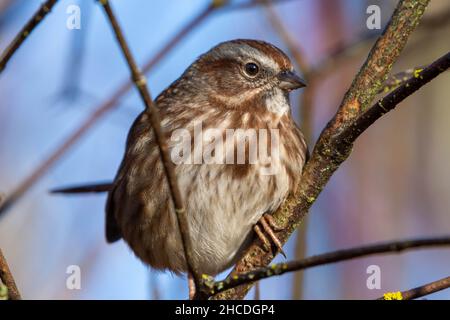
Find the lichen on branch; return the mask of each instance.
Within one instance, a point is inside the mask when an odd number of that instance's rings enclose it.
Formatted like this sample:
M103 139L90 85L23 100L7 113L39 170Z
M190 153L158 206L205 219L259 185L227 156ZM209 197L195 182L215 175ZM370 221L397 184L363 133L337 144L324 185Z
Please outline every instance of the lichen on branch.
M289 196L282 206L273 215L278 224L286 228L276 234L279 239L284 244L298 226L333 174L350 153L351 145L346 148L339 148L333 144L333 138L344 129L352 124L370 105L382 86L409 37L417 26L430 0L402 0L398 4L386 28L371 50L366 61L353 81L335 115L322 132L315 146L310 159L303 170L301 182L296 193ZM245 255L237 264L230 275L248 271L261 267L267 266L274 257L273 252L266 252L259 241L255 240ZM215 299L243 299L251 287L252 283L247 283L241 286L225 291L213 297Z

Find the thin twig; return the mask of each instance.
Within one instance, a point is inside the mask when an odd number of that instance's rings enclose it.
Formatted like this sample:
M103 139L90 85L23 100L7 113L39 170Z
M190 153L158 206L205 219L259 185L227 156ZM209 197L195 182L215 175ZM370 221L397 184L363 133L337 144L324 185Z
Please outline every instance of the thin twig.
M232 3L224 7L225 10L233 11L236 10L242 10L249 9L262 5L266 5L265 0L252 0L250 1L246 1L234 3ZM272 5L276 5L294 1L295 0L271 0ZM230 0L216 0L219 2L227 2Z
M90 27L92 5L91 0L82 0L80 4L80 11L83 15L83 32L72 32L70 43L70 47L67 58L68 62L65 67L64 78L61 82L63 83L61 90L58 94L58 99L61 99L73 105L80 97L82 93L81 85L82 75L86 53L86 46L88 37L90 33L89 27ZM68 77L65 75L71 75Z
M6 286L8 299L13 300L21 300L21 296L17 287L15 281L5 258L1 249L0 250L0 277L1 283L2 283Z
M175 166L170 157L168 148L161 125L161 121L159 113L154 104L147 86L147 82L145 76L141 73L126 41L120 26L108 0L98 0L102 5L112 27L123 54L127 62L134 83L145 105L155 137L160 153L160 159L162 162L169 187L171 198L173 202L183 246L188 271L194 276L197 290L200 290L200 278L196 267L193 263L193 258L194 254L193 250L192 239L190 235L189 225L181 192L178 183L175 171Z
M247 273L235 275L222 282L208 282L209 289L217 293L241 284L249 283L273 275L279 275L286 272L298 270L313 266L345 260L360 256L388 251L399 251L410 248L435 245L444 245L449 243L450 238L433 238L435 239L414 240L398 242L387 244L345 250L309 258L305 260L290 262L273 266L268 268L262 268ZM437 76L450 68L450 53L447 53L411 78L393 92L379 101L359 117L355 122L339 135L334 142L335 145L340 146L346 145L354 140L380 117L397 106L400 102Z
M347 127L351 125L356 118L368 108L387 77L394 63L400 54L410 36L418 24L424 12L429 0L402 0L398 4L386 28L372 49L367 59L346 94L335 116L322 132L309 160L304 168L297 191L289 197L273 215L278 225L286 227L283 231L278 232L277 237L283 244L287 241L290 235L294 232L333 174L344 160L345 162L351 151L351 147L344 152L332 143L333 138ZM254 241L244 256L236 265L229 277L261 267L267 266L274 257L274 253L265 251L258 242ZM251 287L251 283L228 290L214 296L215 299L242 299Z
M149 272L149 283L151 295L151 300L162 300L162 298L156 273L152 271Z
M436 12L429 16L424 17L423 21L421 23L421 27L425 28L428 31L432 31L439 28L444 26L450 22L450 9L447 5L447 10L443 11Z
M81 193L85 194L86 193L99 193L108 192L111 190L112 186L112 182L107 182L103 183L99 182L98 183L90 184L86 184L77 186L65 187L57 188L50 190L51 193L58 194L76 194Z
M244 284L252 283L258 280L281 275L288 272L303 270L309 268L367 256L376 254L389 253L396 253L415 248L424 248L440 246L450 246L450 236L444 237L406 240L389 242L364 246L341 250L309 257L305 259L276 264L267 267L261 268L244 273L235 275L223 281L213 282L215 281L205 281L204 289L208 288L208 294L212 295L238 286Z
M280 18L274 10L273 5L287 1L287 0L278 1L270 0L253 0L248 2L230 5L227 5L225 0L221 1L217 1L213 2L213 5L209 10L213 8L223 8L222 10L232 9L232 10L253 8L258 5L264 5L267 10L269 20L274 28L280 35L283 40L286 44L290 53L303 73L306 73L308 69L306 61L303 53L287 30L284 26ZM72 194L97 193L106 192L110 189L112 182L108 183L101 183L85 184L66 187L59 187L51 190L51 193ZM308 134L310 126L304 124L303 132L308 136ZM161 52L162 56L168 52ZM212 11L208 11L209 15Z
M46 16L52 9L55 4L56 4L57 0L48 0L44 2L32 17L25 25L15 37L13 40L0 56L0 73L4 70L7 64L11 58L14 54L19 48L30 34L39 24Z
M23 180L20 183L7 197L4 204L0 205L0 217L6 212L58 162L87 132L110 112L115 108L122 97L130 90L132 86L131 82L127 80L119 87L109 99L94 109L94 112L65 140L28 176ZM253 0L252 2L241 6L235 5L231 6L227 1L214 1L199 13L172 38L150 59L146 62L142 68L143 73L147 73L158 63L180 42L190 33L215 12L219 11L226 12L229 5L234 9L244 9L253 7L261 4L259 0Z
M361 54L365 53L380 35L372 32L364 32L354 38L339 43L329 50L326 56L318 62L313 65L309 72L310 73L304 76L309 79L313 74L316 77L322 77L333 71L338 67L342 65L347 61Z
M0 205L0 218L13 205L53 167L87 132L117 106L120 100L132 87L130 80L126 80L114 93L108 100L98 106L91 115L89 115L85 121L81 123L79 127L65 140L28 176L8 195L3 204ZM145 73L149 72L152 68L164 58L168 53L190 33L204 21L217 8L214 6L208 6L192 19L151 58L144 65L142 69Z
M305 76L308 80L308 87L311 87L311 78L314 76L321 78L325 77L325 74L331 72L336 68L343 65L346 62L363 53L380 35L375 32L370 32L364 31L355 38L341 42L328 51L326 56L313 66ZM441 27L450 21L449 17L450 15L450 9L442 13L435 14L435 16L429 17L424 17L417 29L429 31L431 29L435 29Z
M254 300L261 300L261 296L260 283L258 282L256 283L255 284L255 289L254 296Z
M369 109L361 115L348 127L335 138L333 143L342 148L346 148L350 146L356 138L378 119L388 112L394 109L399 103L436 77L450 68L450 51L419 72L416 72L414 76L410 78L399 87L376 103Z
M378 93L387 93L397 88L406 82L412 77L414 77L418 75L424 68L424 65L419 67L412 68L389 76L387 80L384 82L383 86L379 91Z
M383 297L378 298L378 300L410 300L425 296L445 289L450 288L450 276L445 278L441 279L412 289L401 292L392 292L384 294Z
M313 100L317 86L315 83L315 78L311 75L310 70L311 66L308 62L303 51L295 39L295 35L286 27L282 19L277 12L273 5L273 0L262 0L266 3L265 10L269 21L274 30L276 31L285 44L288 50L288 54L292 57L303 75L309 74L310 78L306 79L308 85L299 97L299 101L298 105L300 112L300 120L302 131L307 143L311 143L313 132L313 119L314 115ZM306 255L306 234L308 219L305 219L303 225L298 229L294 248L295 259L303 259ZM303 290L303 273L296 273L293 278L293 283L292 290L294 299L298 298ZM256 284L259 293L259 282Z
M303 74L307 73L309 69L309 65L306 59L304 54L299 46L296 42L291 32L289 32L273 6L273 0L259 0L265 4L265 10L269 21L274 29L279 35L283 41L286 45L289 53L294 59L300 70Z

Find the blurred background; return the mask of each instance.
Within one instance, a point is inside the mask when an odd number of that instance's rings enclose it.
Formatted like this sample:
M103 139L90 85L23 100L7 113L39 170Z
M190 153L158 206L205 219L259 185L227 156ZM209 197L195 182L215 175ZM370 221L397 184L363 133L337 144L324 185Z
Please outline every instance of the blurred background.
M104 237L104 194L80 196L55 196L47 192L54 187L113 179L122 156L127 132L143 105L133 88L113 103L79 140L0 218L0 243L23 297L29 299L185 299L187 295L186 279L151 270L138 260L123 241L107 246ZM260 5L248 5L252 0L224 2L223 7L205 13L212 0L130 1L112 1L134 54L140 65L145 65L192 20L195 24L172 49L162 55L147 74L151 91L155 96L177 78L196 57L218 43L235 38L254 38L271 42L290 54L311 85L292 97L295 117L308 136L311 150L321 130L335 112L343 96L381 30L370 30L366 27L367 7L374 3L381 8L381 28L386 25L397 1L331 0L285 0L268 8ZM284 248L290 259L381 241L448 234L450 229L450 107L450 74L446 72L375 124L356 143L352 155L335 174L313 207L306 222ZM0 195L8 195L19 186L96 110L110 100L129 77L125 62L101 8L92 0L61 0L12 59L0 77ZM302 273L290 274L261 281L260 299L371 299L390 291L406 290L449 275L450 253L448 249L411 251L400 255L378 256L310 269ZM433 1L394 68L394 72L430 63L448 51L450 32L450 2ZM0 49L4 49L43 0L0 0ZM81 290L66 289L67 269L71 264L81 267ZM377 264L381 270L381 289L368 290L366 268ZM68 30L66 23L71 14L66 11L73 3L81 8L81 29ZM450 290L430 295L426 299L450 299ZM255 298L253 290L246 298Z

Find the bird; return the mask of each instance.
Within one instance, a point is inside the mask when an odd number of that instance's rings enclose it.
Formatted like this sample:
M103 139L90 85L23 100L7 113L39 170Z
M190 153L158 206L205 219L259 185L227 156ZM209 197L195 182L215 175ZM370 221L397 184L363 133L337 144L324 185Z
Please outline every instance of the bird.
M258 236L266 250L274 250L285 254L275 232L283 228L275 223L272 215L288 196L296 191L308 154L307 142L293 118L289 96L291 91L307 86L305 82L296 72L289 57L279 48L263 40L237 39L220 43L196 59L179 78L157 96L155 104L171 157L175 164L175 173L184 201L193 253L191 262L201 274L214 276L234 265L243 255L253 239ZM149 118L149 113L146 109L135 120L128 134L124 157L112 184L97 184L92 191L108 191L106 207L106 240L110 243L123 239L139 259L156 270L168 270L176 274L189 273L167 180ZM255 146L269 148L272 153L267 157L258 157ZM87 192L89 187L56 190L60 192Z

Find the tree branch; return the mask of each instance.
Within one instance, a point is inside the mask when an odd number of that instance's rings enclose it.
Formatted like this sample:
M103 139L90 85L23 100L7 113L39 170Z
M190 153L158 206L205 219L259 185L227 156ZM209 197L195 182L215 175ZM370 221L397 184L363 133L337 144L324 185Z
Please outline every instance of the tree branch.
M250 9L260 5L267 5L266 0L250 0L250 1L231 3L229 4L224 7L225 9L230 11L239 10ZM274 5L295 1L293 0L268 0ZM215 0L220 3L227 2L232 2L228 0Z
M0 250L0 286L2 283L6 286L7 290L7 298L11 300L21 300L21 296L15 282L6 260L1 249Z
M410 300L425 296L445 289L450 288L450 276L442 279L417 287L413 289L401 292L389 293L384 294L383 297L378 298L378 300Z
M424 69L424 66L423 66L412 68L389 76L387 80L384 82L383 86L379 91L378 93L388 93L393 90L397 88L407 82L412 77L417 77L420 72Z
M449 65L449 54L448 53L421 71L416 69L415 72L410 72L411 74L415 74L415 76L403 82L403 85L390 94L382 99L361 115L356 118L346 129L332 139L330 143L338 150L345 146L344 150L341 150L342 154L347 149L349 149L358 136L379 118L384 114L392 109L405 98L410 95L438 75L448 69ZM218 292L217 288L221 282L218 282L214 288L215 292ZM306 213L307 207L301 208ZM233 278L229 276L228 280ZM66 190L70 192L74 190ZM337 169L338 164L335 164Z
M358 136L372 125L375 121L388 112L392 110L401 102L437 76L450 68L450 51L440 58L425 68L415 73L415 75L404 82L405 83L385 97L380 100L360 116L348 127L335 138L333 143L340 148L347 148L355 141Z
M321 134L310 159L303 170L301 182L296 192L288 197L282 206L275 212L274 217L278 225L284 226L284 230L277 233L277 237L284 243L296 229L332 175L351 152L350 147L343 152L333 143L333 138L347 127L349 127L358 116L367 109L375 96L382 86L395 61L404 47L409 37L418 24L429 0L403 0L399 2L386 28L375 44L368 57L346 94L335 116L328 124ZM243 258L238 262L230 276L268 265L274 257L273 252L266 252L259 241L255 240L252 244ZM251 283L225 291L213 297L217 299L242 299L251 287Z
M92 114L88 116L86 120L71 134L46 158L43 161L33 172L24 179L19 184L6 198L3 204L0 205L0 217L7 212L10 207L11 207L53 167L84 135L102 119L117 106L120 100L132 87L132 83L127 78L111 96L111 97L97 107ZM190 33L211 15L218 7L210 5L206 7L183 27L153 56L145 63L142 69L145 73L149 72L159 62L178 44Z
M289 54L293 57L301 72L305 74L308 72L309 68L309 64L308 64L304 54L300 48L296 43L295 39L292 35L284 25L282 19L281 19L273 6L274 2L273 0L258 0L264 5L267 17L274 30L278 33L280 37L286 45L288 49Z
M433 238L415 239L389 242L364 246L341 250L309 257L301 260L292 261L284 263L275 264L268 267L260 268L247 272L235 275L223 281L219 281L215 282L212 278L205 281L205 287L208 291L204 294L213 295L238 286L245 284L253 283L258 280L281 275L285 273L302 270L309 268L348 260L377 254L388 253L399 253L403 251L418 248L426 248L440 246L450 246L450 236Z
M183 246L188 271L194 276L197 290L200 288L200 278L196 267L193 263L192 237L190 235L189 225L181 193L176 176L174 163L171 160L168 148L161 125L161 121L159 113L154 104L147 86L147 82L145 77L139 69L132 55L123 33L108 0L99 0L100 4L102 5L112 27L123 54L129 67L133 82L138 90L142 100L144 102L149 119L154 133L155 139L159 149L161 162L162 162L169 187L171 198L173 202Z
M254 0L237 4L224 5L224 0L217 0L212 2L218 9L222 4L224 12L226 10L248 9L258 5L263 5L266 9L268 18L273 27L280 35L280 36L286 44L290 53L303 73L306 73L309 68L303 53L295 43L293 38L283 24L277 13L275 12L274 5L280 3L290 1L288 0ZM100 183L96 182L91 184L84 184L65 187L59 187L49 191L52 193L59 194L74 194L95 193L108 192L112 182ZM311 126L307 125L308 129ZM305 129L302 131L305 133ZM310 132L310 130L306 130L306 131Z
M99 193L108 192L111 190L112 186L112 182L110 181L108 182L98 182L91 184L86 184L74 186L66 187L61 187L50 190L50 193L59 194L76 194L83 193L81 194L90 193Z
M4 203L0 207L0 218L11 207L53 167L84 135L111 111L115 108L122 97L130 90L132 86L131 82L127 80L115 91L109 99L94 109L94 112L67 138L28 176L23 180L19 184L7 197ZM158 63L180 42L190 33L214 13L218 11L226 12L229 9L245 9L260 5L260 0L254 0L241 5L232 5L224 0L214 0L191 20L172 38L150 59L142 66L142 72L147 73ZM276 2L288 1L286 0L280 0Z
M0 57L0 73L2 73L10 59L23 43L30 34L39 24L46 16L52 9L55 4L56 4L57 0L48 0L42 4L36 12L20 31L15 37L8 47L3 52Z
M363 32L355 38L349 41L343 41L330 50L326 57L314 65L311 69L304 77L311 82L311 77L316 77L320 78L325 76L325 74L344 64L344 62L348 61L365 52L369 46L379 35L373 32L368 32ZM446 25L450 20L450 8L444 12L436 14L430 17L424 17L418 27L419 30L434 31L432 30ZM389 77L385 83L389 84L390 80ZM308 83L308 87L310 87L310 83Z
M294 60L303 75L309 75L307 79L308 86L304 90L298 99L298 106L300 113L300 118L301 128L307 144L311 143L314 129L313 124L314 111L313 102L317 87L317 83L316 79L310 72L311 66L304 53L295 39L295 35L285 25L282 18L278 14L274 6L273 0L260 0L266 3L265 9L267 17L271 25L281 38L288 49L288 53ZM303 225L297 230L297 234L295 242L295 250L294 248L295 259L303 259L306 255L306 247L305 243L308 220L305 219ZM296 273L293 278L292 295L293 299L302 299L304 277L303 273Z

